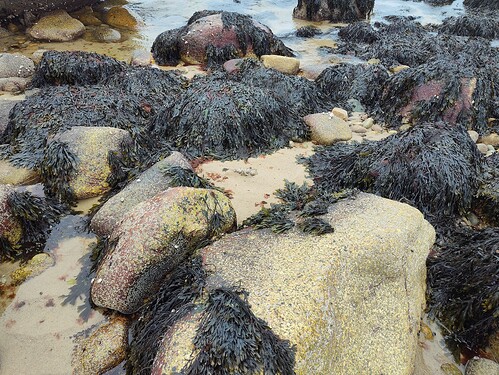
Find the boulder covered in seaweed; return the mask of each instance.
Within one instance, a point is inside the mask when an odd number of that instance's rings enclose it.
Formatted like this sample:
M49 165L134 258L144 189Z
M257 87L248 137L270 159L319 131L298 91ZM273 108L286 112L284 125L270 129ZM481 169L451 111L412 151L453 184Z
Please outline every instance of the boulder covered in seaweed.
M392 199L410 203L419 209L430 218L441 218L450 217L469 211L479 186L479 176L482 160L477 148L463 126L451 126L445 123L426 123L414 127L404 132L398 133L378 142L364 142L360 144L339 144L319 149L306 162L317 189L329 194L347 188L356 188Z
M171 155L159 161L142 173L128 183L125 188L105 202L92 218L90 226L93 232L104 237L110 235L115 227L127 213L140 203L171 187L177 186L172 176L168 174L173 168L180 168L184 170L191 170L191 166L185 157L178 152L172 152Z
M473 210L479 217L482 221L492 226L499 226L499 153L495 153L491 156L486 158L483 166L483 170L480 176L480 186L473 203Z
M448 330L448 337L463 348L476 352L487 347L491 339L499 333L499 325L497 317L499 313L499 230L496 226L477 231L466 228L458 228L447 234L434 253L428 259L428 304L430 316L438 318ZM495 352L496 359L499 353Z
M471 13L465 15L454 17L445 18L442 23L438 28L438 32L441 33L463 36L481 37L488 39L495 39L499 37L499 16L488 16L478 13Z
M208 156L223 159L239 159L264 153L288 146L290 140L306 139L308 135L305 124L279 96L274 96L267 90L240 82L226 79L226 75L221 72L207 76L194 79L187 90L172 108L165 108L156 118L153 125L153 133L193 157Z
M45 191L51 196L54 196L64 201L69 201L89 198L101 195L108 191L110 187L108 180L112 172L109 156L111 152L115 157L123 159L125 151L131 148L132 140L128 132L121 129L106 127L87 127L79 126L57 134L54 138L50 140L45 150L41 168Z
M277 55L294 56L291 51L283 42L273 35L272 31L266 26L253 19L249 16L232 12L220 11L202 11L194 14L188 22L187 26L172 30L166 31L158 36L154 42L152 48L153 57L159 65L175 65L181 60L189 64L221 64L230 59L247 56Z
M374 8L374 0L298 0L297 7L294 8L293 13L293 17L312 21L324 21L328 20L334 22L351 22L361 20L365 20L369 18Z
M480 9L495 10L495 11L499 10L499 1L497 0L464 0L464 4L466 8L467 7L474 9Z
M228 198L216 190L182 187L177 187L166 190L137 205L125 215L121 222L117 225L109 238L105 254L98 267L91 291L92 300L96 305L113 309L129 314L138 310L143 304L156 291L163 279L198 247L233 229L236 222L235 213Z
M249 228L228 235L211 245L200 250L200 256L186 262L167 280L156 297L141 310L141 317L131 330L132 338L127 367L131 372L153 367L158 373L247 373L290 374L309 374L311 369L320 374L394 373L412 375L417 348L417 333L424 303L426 257L434 239L434 231L419 212L409 206L367 194L360 194L356 199L339 202L320 217L335 228L334 232L317 236L293 229L284 234L272 233L269 229L255 230ZM383 222L383 226L373 226L372 222Z
M43 87L49 85L61 85L65 84L74 85L93 85L99 83L101 80L126 69L126 65L122 62L110 57L96 53L77 51L47 51L43 53L42 58L37 67L31 83L33 87Z

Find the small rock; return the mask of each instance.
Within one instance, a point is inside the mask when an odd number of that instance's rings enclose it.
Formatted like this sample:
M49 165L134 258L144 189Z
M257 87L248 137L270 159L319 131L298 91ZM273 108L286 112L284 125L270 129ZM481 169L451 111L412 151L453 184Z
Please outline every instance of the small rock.
M430 327L426 324L423 322L421 322L421 325L420 332L424 335L425 339L429 340L433 340L434 336L432 331Z
M93 11L91 7L87 6L75 12L71 13L71 16L77 19L81 22L86 26L98 26L102 24L102 22L95 16Z
M0 160L0 184L25 185L35 184L40 182L40 178L39 174L35 171L27 168L17 167L13 165L10 161L6 160Z
M38 40L42 40L58 42L64 42L71 41L81 36L85 31L85 26L78 20L72 17L65 11L61 10L57 10L40 19L28 32L31 37Z
M349 120L348 119L348 112L345 110L341 108L336 107L331 111L333 115L345 121Z
M18 285L26 281L30 277L36 276L40 274L48 268L54 265L54 260L49 254L45 253L41 253L36 255L25 264L10 274L13 285Z
M242 168L234 169L234 172L239 174L243 176L254 176L258 174L258 172L257 170L250 167L251 168Z
M483 143L487 145L491 145L495 147L499 146L499 134L495 133L491 133L490 135L484 136L481 137L481 143Z
M229 73L237 72L239 69L239 64L244 60L242 59L231 59L227 61L223 64L223 66L224 70Z
M476 143L479 137L479 135L476 131L470 130L468 130L468 133L472 140Z
M115 367L123 361L126 356L128 332L129 323L127 319L120 317L114 319L100 327L87 338L80 341L75 348L72 360L74 375L81 375L102 374Z
M411 67L408 66L406 65L397 65L399 66L392 67L391 66L390 71L395 74L399 72L407 69Z
M286 74L294 75L298 73L300 66L300 61L296 58L277 55L262 55L261 59L265 67L274 69Z
M92 35L97 41L107 43L115 42L119 42L121 39L121 33L118 31L114 29L107 27L97 27L92 33Z
M468 361L466 366L465 375L499 375L499 364L491 360L484 358L475 357Z
M18 54L2 53L0 55L0 78L4 78L15 77L25 78L29 77L33 74L35 69L34 62L26 56Z
M395 130L390 130L389 129L388 134L393 135L393 134L397 134L397 131Z
M462 375L462 373L456 365L451 363L446 363L441 365L441 369L445 375Z
M483 154L487 154L488 150L488 146L486 144L482 143L477 143L476 145L479 151Z
M126 8L116 6L111 8L105 13L104 18L104 22L111 26L121 28L130 29L134 29L137 27L138 23L136 19Z
M367 119L363 121L362 126L367 129L371 129L374 124L374 119L370 117L368 118Z
M409 124L406 124L402 125L399 127L399 131L404 131L409 130L412 126Z
M345 121L337 117L327 113L318 113L305 116L304 119L305 123L310 127L311 133L311 139L316 143L322 145L330 145L340 141L349 141L352 137L352 131Z
M355 124L350 127L350 128L354 133L363 134L367 132L367 129L361 125L357 125Z
M11 33L15 33L19 31L19 27L15 24L13 23L9 23L7 26L7 30Z
M380 125L376 124L371 127L372 132L373 131L379 133L383 132L383 129Z
M358 112L365 112L365 109L358 99L350 98L352 99L348 99L347 102L351 111Z
M147 50L139 49L132 51L132 54L130 62L131 65L140 66L146 66L151 65L151 53Z
M381 60L380 62L380 59L374 58L370 59L366 62L371 65L375 65L380 64Z
M24 92L25 91L29 81L25 78L16 77L13 77L9 78L0 78L0 91L2 91L14 93Z
M48 51L49 50L43 49L39 49L34 52L33 53L31 58L36 64L40 63L40 62L42 58L44 53Z

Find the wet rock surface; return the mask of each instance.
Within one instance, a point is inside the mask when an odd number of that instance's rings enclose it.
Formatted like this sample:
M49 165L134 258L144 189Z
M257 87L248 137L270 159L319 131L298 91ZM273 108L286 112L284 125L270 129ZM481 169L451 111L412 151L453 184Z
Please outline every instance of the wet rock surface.
M64 42L71 41L81 36L85 31L85 25L76 19L71 17L66 11L59 10L52 13L41 18L29 31L29 35L33 38L38 40L58 42Z

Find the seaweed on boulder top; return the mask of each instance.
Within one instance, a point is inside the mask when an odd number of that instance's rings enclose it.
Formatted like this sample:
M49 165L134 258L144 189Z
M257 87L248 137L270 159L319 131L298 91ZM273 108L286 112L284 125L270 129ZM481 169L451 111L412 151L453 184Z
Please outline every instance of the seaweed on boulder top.
M154 136L163 138L193 157L208 156L223 159L239 159L273 151L288 145L291 139L304 139L308 136L306 125L292 114L286 103L271 95L265 90L225 79L223 74L213 74L206 77L199 77L193 80L190 86L173 107L164 110L155 118L152 128Z
M296 113L296 117L302 117L312 113L316 113L330 110L332 104L326 95L312 82L302 77L283 74L277 70L265 68L257 59L248 58L242 60L237 64L237 68L234 72L227 74L227 79L237 81L247 85L256 87L268 90L271 95L281 101L286 102L287 107Z
M219 11L203 11L194 13L186 26L172 30L166 31L158 36L154 42L152 48L153 57L158 64L171 65L176 65L180 59L189 60L194 60L198 63L206 62L210 65L219 64L231 58L243 56L250 52L259 57L263 55L272 54L287 56L293 56L292 52L281 40L274 36L269 28L255 21L249 16L233 12ZM189 43L185 38L191 38L193 34L197 38L195 43ZM209 18L210 23L202 24L203 18ZM196 33L190 32L194 28Z
M494 39L499 37L499 17L492 15L487 16L479 13L472 13L470 14L463 15L456 17L449 17L443 20L442 24L438 28L439 33L463 36L482 37L488 39Z
M315 82L325 95L337 106L344 108L349 108L348 100L353 98L357 100L370 111L374 112L377 108L378 102L385 83L389 77L388 72L384 66L380 65L358 64L355 65L343 63L338 65L332 66L327 68L316 78Z
M297 29L296 34L297 37L310 38L316 35L318 35L322 34L322 31L318 28L314 26L304 26Z
M482 9L499 10L499 0L464 0L464 6L467 7L474 9Z
M490 225L499 226L499 153L495 153L491 156L486 158L483 168L483 172L480 177L480 187L474 202L473 205L474 212L485 222Z
M22 229L22 237L19 246L13 247L6 242L5 247L1 247L0 256L0 261L8 259L13 260L24 254L29 252L42 250L46 240L54 224L58 223L60 216L68 212L66 207L49 199L38 197L33 195L29 192L20 192L14 191L8 195L8 204L15 219L20 222Z
M338 35L341 39L352 42L363 43L372 43L380 38L379 34L370 24L363 21L352 23L340 29Z
M455 56L443 55L418 66L406 69L390 77L386 84L380 100L380 106L383 111L388 125L395 126L399 125L404 117L408 117L414 123L443 120L452 123L460 122L481 134L488 133L488 118L492 117L496 111L497 95L496 88L499 83L499 53L482 40L470 40L465 48L456 52Z
M442 122L433 124L428 123L422 124L378 142L367 142L359 144L339 144L329 147L319 148L316 153L305 161L316 188L323 194L328 194L347 188L355 188L380 195L384 197L409 203L421 210L431 220L437 220L442 217L451 217L467 211L478 188L478 177L481 165L481 156L466 130L461 126L452 126Z
M499 326L497 317L499 313L499 228L489 228L479 231L463 228L457 228L452 234L446 238L443 247L437 250L434 255L429 257L427 261L428 270L427 289L429 311L430 315L439 319L448 331L448 338L459 344L475 352L488 346L490 338L499 330Z
M126 69L126 64L115 59L107 56L94 53L78 51L47 51L43 55L41 60L34 74L31 84L34 87L43 87L49 85L62 85L66 84L73 85L91 85L96 84L103 79Z
M315 21L321 21L328 20L334 22L352 22L369 18L374 6L374 0L298 0L297 7L294 9L293 16L298 18Z
M11 111L8 125L0 139L0 143L6 143L10 144L8 152L4 152L15 165L31 168L38 168L43 159L43 151L46 146L48 139L63 131L75 126L103 126L114 127L129 131L134 142L136 151L152 148L153 142L147 131L147 126L151 117L150 108L135 97L119 94L114 87L96 85L94 86L52 86L44 88L38 93L28 97L23 101L17 104Z

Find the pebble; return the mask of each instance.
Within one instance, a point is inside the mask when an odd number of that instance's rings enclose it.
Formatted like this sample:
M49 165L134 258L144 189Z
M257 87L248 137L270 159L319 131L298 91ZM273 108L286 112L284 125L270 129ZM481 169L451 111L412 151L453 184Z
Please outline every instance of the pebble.
M234 169L234 172L239 174L243 176L254 176L258 174L258 172L257 170L250 167L251 168L244 168Z
M338 107L334 107L331 111L333 115L345 121L349 120L348 119L348 112L344 109Z
M391 135L399 133L395 130L389 130L388 133L389 134Z
M399 72L407 69L411 67L408 66L406 65L400 65L390 68L390 71L395 74Z
M451 363L446 363L441 365L441 369L445 375L462 375L462 373L457 366Z
M420 330L421 332L427 340L433 340L434 336L432 331L430 327L426 324L423 322L421 322L421 326Z
M483 154L487 154L488 150L489 150L487 145L483 143L477 143L476 145L479 151Z
M495 133L494 133L489 134L489 135L481 137L481 143L483 143L487 145L498 146L499 146L499 134Z
M383 132L383 128L379 125L378 124L374 124L371 128L372 131L379 133Z
M361 125L357 125L355 124L350 127L352 131L352 132L362 134L367 132L367 129Z
M97 27L92 33L92 35L97 41L105 43L119 42L121 39L121 33L118 31L114 29L107 27Z
M476 131L470 130L469 129L468 133L470 137L473 141L474 142L476 143L479 137L479 135Z
M412 126L408 124L403 124L405 125L402 125L399 127L399 131L404 131L409 130Z
M371 129L374 124L374 119L370 117L368 118L367 119L363 121L362 126L367 129Z
M491 360L483 358L475 357L468 361L465 372L466 375L499 375L499 364Z

